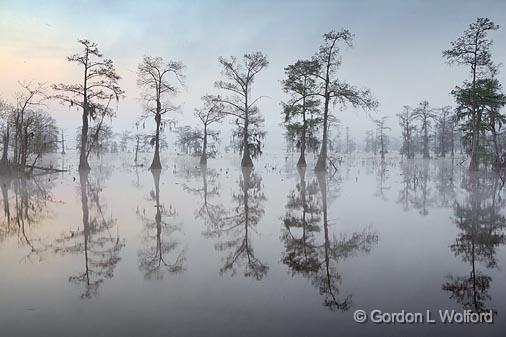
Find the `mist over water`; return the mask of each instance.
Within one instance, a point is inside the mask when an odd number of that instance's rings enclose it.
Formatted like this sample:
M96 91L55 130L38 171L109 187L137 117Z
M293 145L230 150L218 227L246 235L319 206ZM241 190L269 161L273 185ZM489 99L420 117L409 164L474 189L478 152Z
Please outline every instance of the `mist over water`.
M193 336L197 335L236 336L313 335L334 336L338 330L354 336L378 335L397 336L420 334L473 336L478 335L502 336L506 298L501 288L506 279L503 266L506 256L504 245L505 220L503 180L490 170L470 175L458 159L408 161L392 156L383 162L371 157L345 157L337 170L324 175L295 169L296 155L265 155L257 162L254 170L241 170L234 154L226 154L210 162L206 171L199 167L197 158L179 155L161 156L166 169L152 173L144 168L132 167L132 154L108 154L92 163L91 173L78 175L76 171L36 176L30 179L2 177L2 213L0 217L0 265L4 268L0 284L0 324L4 336L102 336ZM356 309L420 312L448 309L495 310L496 317L493 325L419 325L357 324L352 317ZM44 165L71 168L78 160L70 154L48 156ZM139 160L149 165L150 154Z

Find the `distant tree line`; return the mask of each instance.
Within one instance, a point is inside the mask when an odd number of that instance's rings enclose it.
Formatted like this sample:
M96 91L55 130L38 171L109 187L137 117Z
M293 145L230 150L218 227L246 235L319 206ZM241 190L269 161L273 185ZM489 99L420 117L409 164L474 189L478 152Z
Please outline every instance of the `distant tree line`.
M432 108L428 101L421 101L415 109L408 105L404 106L402 111L397 115L402 133L402 145L399 153L410 160L418 153L424 158L430 158L432 154L437 157L455 156L457 149L461 149L461 131L458 125L458 121L450 106L445 106L441 108Z
M89 170L89 154L99 155L103 152L125 151L130 141L135 141L135 164L138 165L138 152L154 147L150 170L161 170L160 151L168 145L164 135L166 129L175 131L177 138L176 145L181 152L199 155L201 166L216 154L221 135L215 126L227 119L234 125L230 148L242 154L241 167L253 167L253 159L262 153L265 139L264 118L257 104L265 96L252 94L255 80L270 63L262 52L247 53L241 57L219 58L222 78L214 82L215 93L203 95L201 107L195 109L194 116L200 126L177 126L176 114L181 108L170 101L184 86L185 65L181 62L160 57L145 56L137 67L137 84L142 92L143 110L136 123L137 133L124 132L120 135L114 134L106 121L116 115L119 100L125 95L119 84L120 78L112 60L104 57L94 42L87 40L79 40L81 51L68 57L68 61L79 67L81 76L79 82L48 85L39 83L22 82L14 105L0 100L0 126L2 146L1 170L6 171L13 169L32 170L42 153L55 151L60 143L64 152L64 137L59 135L54 119L42 109L46 101L55 100L81 111L81 124L76 141L79 152L79 170ZM492 60L489 33L500 28L487 18L479 18L442 53L448 64L467 67L470 77L450 92L457 106L433 108L426 99L413 108L407 105L397 115L402 133L401 155L410 159L419 153L423 158L453 156L458 148L470 156L470 170L477 170L480 162L491 163L496 167L506 166L506 156L503 151L506 140L502 127L506 117L502 109L506 103L506 98L497 77L498 67ZM345 29L339 31L333 30L323 35L323 41L312 58L299 60L285 67L285 76L280 83L288 98L281 103L281 114L288 146L300 152L297 167L307 167L307 152L318 153L315 171L326 171L329 161L334 166L334 154L338 152L349 154L357 149L357 144L350 136L349 126L343 134L334 112L347 106L363 109L367 112L376 110L379 104L368 89L351 85L340 77L338 71L342 63L342 47L352 47L354 35ZM364 150L384 157L394 139L387 134L390 129L385 116L375 117L369 115L376 129L366 132ZM154 131L146 132L146 123L154 122Z
M456 104L455 108L448 106L440 108L431 108L428 101L421 101L415 109L405 105L403 111L398 114L399 122L402 129L403 144L400 152L408 158L413 158L418 151L425 158L429 158L432 153L439 157L444 157L449 154L453 157L457 146L470 157L469 170L478 171L480 163L489 163L497 168L506 166L506 155L504 151L506 143L506 135L502 129L506 116L502 109L506 103L506 97L502 90L502 84L497 80L498 67L492 59L491 47L494 42L487 36L491 32L500 28L488 18L479 18L465 30L463 34L450 44L450 48L442 52L443 58L451 65L459 65L467 68L469 72L469 77L451 91Z

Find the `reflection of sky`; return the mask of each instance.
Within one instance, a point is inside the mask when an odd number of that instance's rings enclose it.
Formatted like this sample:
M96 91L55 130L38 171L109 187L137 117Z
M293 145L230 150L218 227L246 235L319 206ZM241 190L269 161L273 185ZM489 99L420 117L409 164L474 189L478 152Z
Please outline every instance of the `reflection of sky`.
M378 113L392 116L390 123L395 134L399 133L394 116L404 104L414 105L423 98L438 106L452 103L448 93L452 87L465 77L465 72L445 65L440 52L478 16L487 16L500 25L504 25L506 14L506 3L499 1L444 1L318 1L100 1L3 1L0 6L0 95L9 99L13 97L17 80L31 79L50 82L67 81L77 76L76 68L65 61L66 56L77 51L76 39L84 37L96 41L104 54L116 62L127 97L120 104L119 117L113 123L118 130L130 127L141 109L135 78L136 65L144 54L182 60L187 66L186 88L176 100L182 105L184 123L193 123L192 110L199 105L199 96L214 90L212 84L219 76L218 57L260 50L267 54L271 66L259 75L253 94L270 96L259 105L266 118L269 148L279 145L280 101L283 97L279 82L283 76L283 67L299 58L310 57L317 49L323 33L333 28L349 28L356 36L354 49L344 51L341 78L353 84L369 87L382 103ZM365 130L373 127L363 112L355 113L351 110L337 113L343 123L350 126L353 134L361 139ZM70 133L79 122L77 115L57 105L50 104L58 120ZM506 31L502 29L492 35L496 43L494 50L496 62L506 62ZM500 74L503 83L505 75Z

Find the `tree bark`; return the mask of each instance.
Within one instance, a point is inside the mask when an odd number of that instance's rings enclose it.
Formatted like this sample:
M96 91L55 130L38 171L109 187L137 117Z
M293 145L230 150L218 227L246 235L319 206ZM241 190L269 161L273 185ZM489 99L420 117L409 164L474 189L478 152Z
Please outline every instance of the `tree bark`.
M479 126L481 122L481 115L477 114L478 116L475 120L473 127L472 141L471 156L471 160L469 166L469 170L472 171L478 171L479 169L478 155L479 133Z
M322 144L319 156L315 167L315 171L319 171L321 172L326 171L327 167L327 153L328 131L328 114L330 97L327 91L328 84L326 82L326 90L324 108L323 127L323 131Z
M87 158L88 130L89 126L88 124L89 120L88 101L87 90L88 64L88 50L86 50L85 61L84 77L83 94L83 112L82 119L81 142L80 155L79 170L90 170L90 167Z
M26 166L28 151L28 145L29 141L28 136L28 125L25 125L22 132L22 137L21 156L20 163L21 167L25 167Z
M426 117L424 117L424 130L423 149L423 158L426 159L430 158L429 148L428 131Z
M88 136L87 138L89 126L88 123L88 112L86 106L84 109L83 107L82 123L81 136L80 159L79 166L79 170L89 170L90 168L87 158L87 152Z
M203 142L202 152L200 160L200 165L203 166L207 165L207 125L204 125Z
M249 134L248 130L249 124L249 117L246 111L245 122L244 120L243 145L243 154L241 162L241 167L247 168L251 168L254 166L250 155L249 142ZM246 102L246 108L247 106L247 100Z
M139 138L140 138L138 134L136 137L136 142L135 155L134 162L137 167L138 162L138 158L139 144Z
M492 139L494 150L495 157L494 160L494 165L496 166L500 166L500 161L499 146L497 140L497 134L495 126L495 121L492 121Z
M62 131L61 136L62 150L61 154L63 154L64 156L65 152L65 144L63 130Z
M160 160L160 156L159 152L160 148L159 141L160 135L161 117L161 113L157 111L156 115L155 116L156 127L155 140L155 151L153 159L150 168L150 170L161 170L162 168ZM160 106L160 104L158 101L158 106Z
M306 133L307 125L305 112L304 110L303 115L303 125L301 133L301 141L300 156L297 165L300 168L304 168L307 166L305 158L306 140ZM305 99L303 99L303 109L305 110Z
M477 110L475 98L476 84L476 75L478 51L478 34L476 34L475 39L474 59L473 63L471 67L472 71L472 99L471 103L472 105L473 123L473 127L471 155L471 159L469 167L470 171L479 171L478 154L479 132L479 128L481 121L481 114Z
M2 157L0 163L3 165L7 165L8 163L8 155L9 137L9 127L7 124L6 131L6 132L3 137L3 150Z

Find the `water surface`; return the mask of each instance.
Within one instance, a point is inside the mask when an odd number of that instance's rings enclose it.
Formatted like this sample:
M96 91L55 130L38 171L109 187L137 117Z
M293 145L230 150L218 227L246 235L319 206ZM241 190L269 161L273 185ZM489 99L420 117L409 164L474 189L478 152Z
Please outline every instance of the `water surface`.
M272 155L261 158L253 171L241 170L236 157L231 155L211 160L206 170L199 168L197 159L181 156L166 156L164 170L153 173L142 167L131 167L131 155L110 155L94 163L91 173L79 175L74 166L75 159L69 155L63 160L56 156L46 160L54 166L68 167L70 172L38 176L28 179L2 177L1 182L3 211L0 217L0 335L5 336L335 336L404 336L409 335L458 336L502 336L505 328L506 295L503 289L506 279L504 184L500 176L488 171L470 176L458 160L405 161L391 157L384 163L372 158L345 158L338 171L318 176L310 169L303 172L295 169L296 159L285 155ZM492 309L497 313L493 325L420 324L416 325L358 324L352 318L356 309L421 312L448 309L482 311Z

